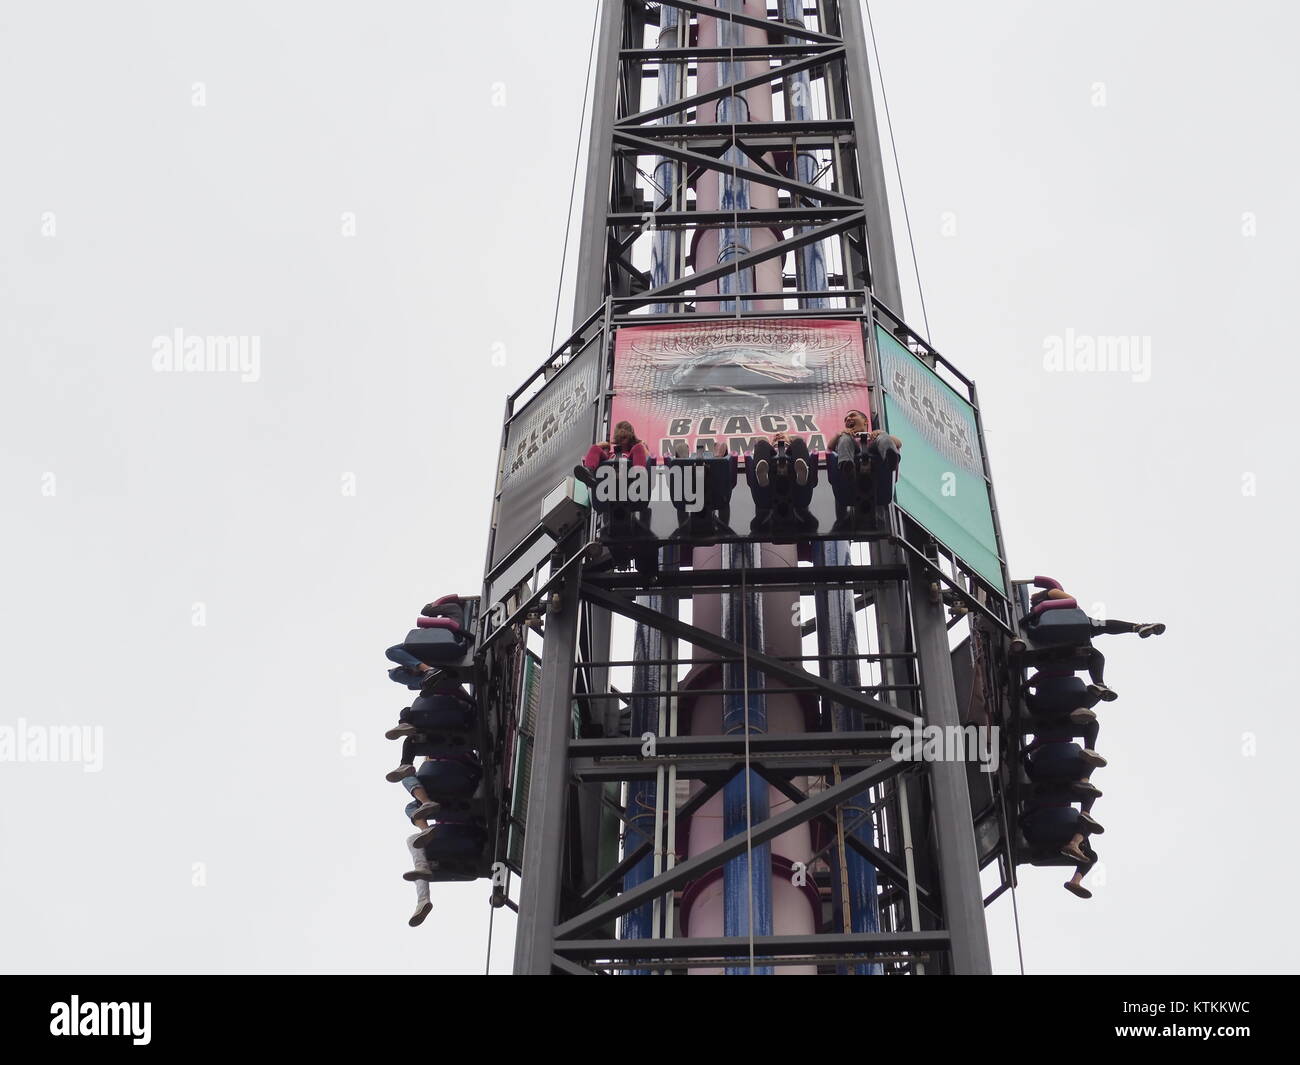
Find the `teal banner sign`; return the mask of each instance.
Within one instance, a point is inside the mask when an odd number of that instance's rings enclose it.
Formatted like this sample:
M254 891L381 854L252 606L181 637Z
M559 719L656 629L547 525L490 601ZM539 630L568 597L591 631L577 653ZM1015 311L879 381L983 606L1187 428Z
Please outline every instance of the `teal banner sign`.
M901 508L955 554L972 571L1000 593L1006 595L976 419L971 404L878 324L876 334L885 398L884 406L888 432L904 441L895 501Z

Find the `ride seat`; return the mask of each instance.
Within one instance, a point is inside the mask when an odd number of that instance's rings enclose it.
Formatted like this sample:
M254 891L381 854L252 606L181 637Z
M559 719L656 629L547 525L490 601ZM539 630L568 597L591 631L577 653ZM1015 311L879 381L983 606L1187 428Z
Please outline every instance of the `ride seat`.
M425 730L454 731L473 729L475 721L475 706L467 697L445 694L420 694L410 706L402 711L399 720Z
M418 627L409 632L402 646L409 653L430 666L448 665L462 661L472 646L472 637L462 629L460 624L448 618L420 618L421 624L428 622L428 627Z
M464 600L459 596L453 594L444 596L425 606L421 612L422 617L416 621L420 627L432 627L428 623L431 619L442 618L447 618L460 624L464 623Z
M426 857L432 862L462 867L480 858L487 837L481 826L472 823L440 822L431 827L429 842L424 848Z
M1025 705L1031 714L1046 716L1067 714L1074 709L1094 707L1100 699L1100 694L1089 691L1088 686L1083 679L1073 674L1058 676L1040 676L1035 691L1027 691L1024 698Z
M482 776L481 767L471 757L430 759L421 764L417 772L417 776L432 800L439 801L468 798L472 796Z
M799 486L795 473L795 460L779 449L768 461L768 486L759 485L756 473L757 460L751 455L746 458L745 478L752 494L757 512L753 525L754 531L769 530L775 533L797 533L816 526L816 521L809 511L815 486L818 482L819 452L810 452L808 458L809 472L806 484Z
M674 494L673 502L678 514L679 523L687 527L693 533L704 535L728 525L730 518L730 502L736 479L736 459L730 456L722 457L698 455L681 458L670 458L665 461L666 467L683 469L698 468L703 470L703 496L701 508L694 512L687 510L687 500L683 492ZM680 477L694 476L684 472Z
M591 507L601 518L600 535L602 539L626 539L647 535L648 502L636 502L631 500L602 498L607 493L600 488L602 480L596 480L591 491ZM612 468L617 476L619 463L626 463L629 476L634 468L628 459L620 457L616 459L604 460L592 471L593 475L603 468ZM655 460L650 458L645 468L648 473L655 464ZM616 477L612 482L617 486L621 481Z

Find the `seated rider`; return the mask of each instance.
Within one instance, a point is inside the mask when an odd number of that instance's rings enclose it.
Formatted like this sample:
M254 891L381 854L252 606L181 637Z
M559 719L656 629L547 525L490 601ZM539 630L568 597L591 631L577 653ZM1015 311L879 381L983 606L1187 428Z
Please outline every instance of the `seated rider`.
M390 679L413 690L419 689L433 674L435 670L408 652L399 644L386 649L386 657L397 666L387 672Z
M431 627L427 619L442 618L447 618L463 626L464 622L464 612L462 600L459 596L453 594L442 597L426 605L421 611L421 618L416 620L418 627L426 628Z
M420 689L434 677L438 671L420 660L399 644L387 649L386 657L396 664L396 668L390 669L387 674L395 682L406 685L411 690ZM417 627L423 629L438 627L444 624L438 619L447 619L459 626L464 626L464 601L458 595L447 595L425 605L416 621Z
M1163 634L1167 629L1164 623L1137 623L1112 619L1104 621L1088 617L1092 637L1103 634L1137 633L1143 639ZM1118 694L1104 683L1105 657L1098 649L1090 648L1088 671L1092 682L1088 687L1089 692L1108 702L1118 698ZM1066 592L1058 581L1049 577L1036 577L1034 583L1040 590L1030 598L1031 607L1035 607L1047 601L1071 599L1076 598Z
M854 410L844 416L844 426L828 445L835 455L835 462L842 472L848 473L857 467L858 455L865 453L871 460L871 467L882 474L888 472L889 480L881 478L880 482L888 487L898 466L903 442L880 429L870 429L870 421L862 411Z
M756 511L752 526L756 530L775 521L783 525L793 522L802 527L817 524L809 510L817 480L816 460L809 452L805 440L779 431L768 440L760 439L755 443L748 464L746 474Z
M647 468L649 456L647 447L637 436L631 423L625 420L616 423L612 440L594 444L588 450L581 464L574 467L574 476L596 492L598 482L594 472L603 464L625 456L631 466ZM634 560L637 571L645 575L652 575L658 572L658 548L652 545L642 545L634 549L623 547L611 552L614 561L621 565ZM634 514L624 518L632 524L622 526L620 535L644 536L649 534L649 510L645 505L637 506Z
M613 440L593 444L587 452L581 464L574 469L575 476L594 488L593 471L597 469L603 461L611 461L621 455L626 455L633 466L647 467L648 463L648 452L644 443L636 437L634 428L629 421L620 421L615 425Z
M1064 884L1064 888L1082 899L1091 898L1091 892L1082 885L1082 880L1097 862L1097 856L1090 843L1088 836L1102 833L1104 828L1086 813L1075 810L1070 804L1040 806L1024 814L1021 819L1021 827L1030 846L1038 850L1058 850L1061 855L1076 863L1076 869L1072 879Z
M675 490L673 501L678 515L679 531L691 531L708 535L726 528L730 519L730 499L736 476L736 458L730 455L728 443L724 440L716 441L710 449L705 441L697 442L697 449L693 454L685 440L679 440L674 443L671 459L678 463L700 461L703 467L701 478L693 483L703 496L696 511L689 511L685 490Z
M808 484L811 466L807 444L803 438L790 436L784 432L778 432L772 436L771 441L760 440L754 445L753 454L755 460L754 475L759 486L765 488L769 485L773 460L783 455L791 461L795 481L800 487Z

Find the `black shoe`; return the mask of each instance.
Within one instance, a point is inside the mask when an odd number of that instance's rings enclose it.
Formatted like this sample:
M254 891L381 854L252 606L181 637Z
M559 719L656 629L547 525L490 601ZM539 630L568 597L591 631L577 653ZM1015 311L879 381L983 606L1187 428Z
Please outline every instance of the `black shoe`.
M422 692L437 688L438 684L444 682L448 679L446 674L443 670L437 669L431 669L423 678L419 687Z
M1139 625L1136 631L1140 637L1144 639L1153 636L1162 635L1166 629L1165 623L1144 623Z
M754 471L755 481L762 487L768 487L770 478L769 473L769 464L767 460L759 460L755 465Z
M1069 881L1064 884L1065 889L1078 897L1082 899L1091 899L1092 893L1080 884Z
M584 465L578 464L573 469L573 474L576 480L580 481L588 487L594 490L596 486L596 479L593 471Z
M1091 693L1099 696L1101 701L1112 702L1118 698L1118 693L1104 684L1093 683L1088 685L1087 690Z

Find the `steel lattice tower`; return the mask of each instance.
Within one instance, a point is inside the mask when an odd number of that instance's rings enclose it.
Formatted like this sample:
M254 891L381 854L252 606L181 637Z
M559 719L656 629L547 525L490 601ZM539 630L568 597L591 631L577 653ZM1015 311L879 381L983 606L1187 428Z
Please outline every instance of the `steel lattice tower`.
M750 958L821 972L990 972L980 869L997 865L1001 892L1014 880L1005 773L982 779L962 761L900 761L889 756L896 724L962 725L968 703L980 700L993 721L1006 710L995 678L1017 615L997 529L1001 582L982 580L906 513L891 507L884 527L839 539L816 537L796 550L736 539L684 566L677 546L664 544L658 575L594 568L595 519L562 531L538 529L507 551L489 551L478 670L503 754L495 784L503 812L500 854L519 883L516 973L746 969ZM881 331L965 390L978 417L973 385L904 322L861 9L857 1L604 0L600 10L576 276L574 333L507 402L502 471L509 464L511 423L524 403L585 352L599 358L598 434L609 418L615 338L621 329L655 323L788 319L850 322L863 330L870 372L878 373ZM817 841L801 889L813 913L809 929L793 936L748 925L743 935L684 933L686 899L702 913L700 885L742 869L752 899L756 875L767 877L766 845L797 829ZM707 691L744 701L745 730L679 734L677 710L689 696L682 671L702 656L718 664ZM763 809L751 808L747 829L695 854L683 850L680 832L744 773L758 783ZM813 599L814 617L799 617L798 637L818 639L812 656L767 653L761 640L765 595ZM816 708L805 730L757 732L749 724L753 690L789 694ZM637 625L633 653L614 658L614 617ZM954 653L950 628L967 624L974 655ZM611 670L632 667L632 693L612 690ZM701 626L709 596L722 606L716 632ZM523 646L541 637L540 656L525 663ZM869 554L854 565L849 540ZM872 651L858 655L858 631ZM656 735L647 756L643 731Z

